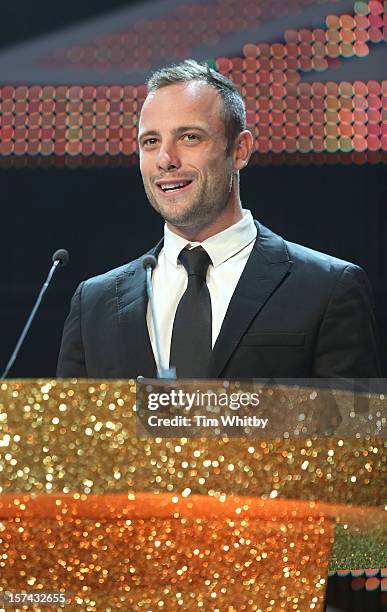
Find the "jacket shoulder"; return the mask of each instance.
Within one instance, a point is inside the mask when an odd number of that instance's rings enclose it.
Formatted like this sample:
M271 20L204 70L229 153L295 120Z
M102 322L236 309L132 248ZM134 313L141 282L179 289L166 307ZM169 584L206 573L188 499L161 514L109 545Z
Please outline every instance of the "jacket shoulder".
M131 279L135 272L142 271L142 260L146 253L137 258L127 263L85 280L80 283L78 290L81 291L83 297L88 296L88 298L92 297L100 299L106 292L110 293L112 290L115 294L117 283L122 279Z
M104 285L114 280L118 277L131 272L131 270L136 269L140 264L141 260L144 256L140 256L140 257L132 261L117 267L95 276L89 278L84 280L84 284L91 286L94 285Z
M312 266L328 272L337 271L343 271L344 269L349 267L354 269L359 268L356 264L310 248L293 242L285 241L289 253L290 259L297 263Z
M353 263L293 242L286 240L260 223L256 222L258 232L256 244L256 248L270 263L274 263L288 261L292 263L292 268L293 272L298 271L299 274L311 275L320 278L327 276L331 278L340 277L344 271L357 274L359 272L364 274L363 270L357 265Z
M137 258L129 262L106 272L90 278L80 283L84 287L104 287L109 286L117 281L117 279L127 276L131 276L139 270L143 270L142 265L142 261L145 256L150 255L157 256L163 245L163 240L160 240L159 243Z

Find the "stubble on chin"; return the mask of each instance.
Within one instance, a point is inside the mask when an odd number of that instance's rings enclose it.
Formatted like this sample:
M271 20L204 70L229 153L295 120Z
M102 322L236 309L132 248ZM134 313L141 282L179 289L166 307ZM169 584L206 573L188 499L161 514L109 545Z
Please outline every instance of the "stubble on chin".
M209 224L218 214L211 206L207 206L201 202L197 202L186 207L181 203L178 202L174 203L170 202L167 210L159 205L155 201L155 205L151 203L154 208L163 218L167 223L177 228L197 230L202 228Z
M145 191L149 202L155 211L160 214L165 221L177 227L185 227L197 219L198 213L200 216L200 211L201 205L196 202L187 205L187 203L178 196L174 199L170 197L168 201L164 203L160 203L159 199L150 186L144 184Z
M174 202L171 197L165 204L161 204L158 199L151 186L144 183L144 187L148 200L155 211L159 213L164 220L171 225L180 228L192 229L196 230L201 229L214 221L222 212L227 205L232 185L232 177L231 175L229 181L225 180L223 184L223 193L220 198L218 191L207 193L206 187L192 196L192 201L187 202L177 196Z

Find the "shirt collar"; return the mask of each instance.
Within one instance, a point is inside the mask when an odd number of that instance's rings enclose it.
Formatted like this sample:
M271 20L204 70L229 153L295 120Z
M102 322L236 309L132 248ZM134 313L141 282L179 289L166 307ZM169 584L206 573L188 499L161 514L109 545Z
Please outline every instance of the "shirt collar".
M236 223L219 233L212 236L201 243L194 242L190 242L171 231L165 223L164 230L164 250L166 258L175 266L180 265L178 261L178 257L181 251L188 245L197 246L201 244L210 257L214 267L216 267L235 255L249 244L256 239L257 230L250 210L242 209L243 217Z

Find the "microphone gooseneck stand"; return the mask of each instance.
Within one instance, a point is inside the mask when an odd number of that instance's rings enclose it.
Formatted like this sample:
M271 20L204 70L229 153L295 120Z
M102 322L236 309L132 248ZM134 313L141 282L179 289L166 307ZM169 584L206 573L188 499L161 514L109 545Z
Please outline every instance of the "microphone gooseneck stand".
M0 378L1 381L6 378L16 359L38 309L45 293L57 268L59 267L63 267L69 262L69 253L64 249L59 249L53 254L52 259L53 263L45 282L42 287L31 312L12 354Z

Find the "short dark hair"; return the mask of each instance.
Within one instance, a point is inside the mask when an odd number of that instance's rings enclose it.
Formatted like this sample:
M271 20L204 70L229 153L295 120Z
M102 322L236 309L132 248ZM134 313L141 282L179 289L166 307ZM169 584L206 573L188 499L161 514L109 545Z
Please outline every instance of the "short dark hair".
M234 144L236 138L240 132L246 129L246 113L244 103L240 93L234 83L226 77L214 70L207 64L202 64L192 59L188 59L181 63L162 68L152 74L147 83L148 93L170 85L195 81L201 81L210 85L216 89L221 97L224 123L227 142L227 153L230 153Z

